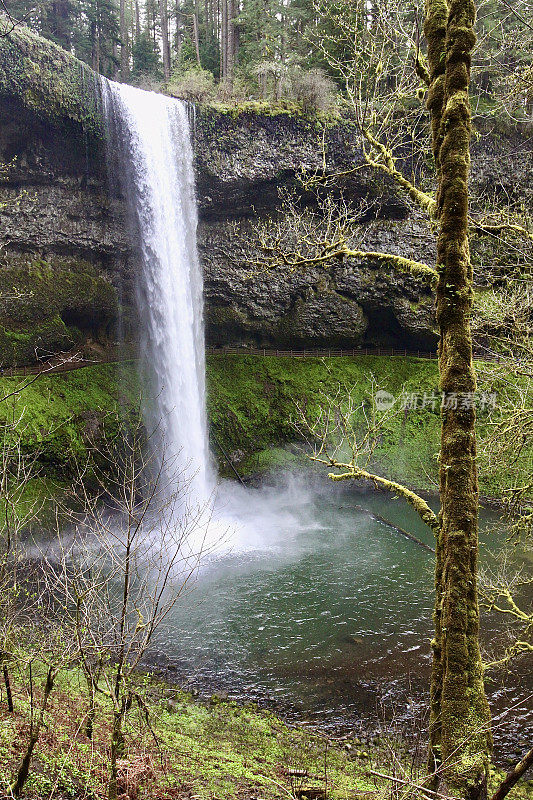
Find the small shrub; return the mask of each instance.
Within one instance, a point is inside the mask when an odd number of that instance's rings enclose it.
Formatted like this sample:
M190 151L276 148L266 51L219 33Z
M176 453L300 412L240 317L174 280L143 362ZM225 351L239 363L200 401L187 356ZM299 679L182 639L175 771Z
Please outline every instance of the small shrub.
M162 83L162 79L154 74L140 73L134 77L134 85L143 90L159 93L161 91Z
M320 69L315 69L307 71L299 69L294 69L291 73L290 79L292 100L293 99L300 103L305 112L311 113L319 111L323 112L327 112L331 110L335 103L336 95L335 86L332 80Z
M244 80L238 77L235 77L232 82L226 79L221 81L216 88L216 100L225 103L239 103L248 99L250 95L249 87L246 84Z
M170 82L168 87L168 91L171 95L191 102L198 103L206 102L214 97L215 89L213 76L211 72L198 68L191 68L173 77Z
M287 71L286 66L276 61L261 61L254 69L254 73L258 83L259 94L262 99L279 100L283 93L290 89L290 85L287 79Z

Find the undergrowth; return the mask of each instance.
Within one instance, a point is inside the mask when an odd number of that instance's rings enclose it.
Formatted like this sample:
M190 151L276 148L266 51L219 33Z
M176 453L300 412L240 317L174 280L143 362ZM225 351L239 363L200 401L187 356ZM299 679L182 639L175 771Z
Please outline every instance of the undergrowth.
M370 406L376 389L384 389L397 398L401 393L438 396L437 362L413 357L366 356L321 358L286 358L239 355L210 355L207 359L207 406L212 445L222 474L231 474L227 457L244 476L274 468L289 468L305 460L306 448L300 444L294 424L304 411L309 417L315 413L328 395L350 393L356 402ZM39 461L47 477L68 478L72 456L83 455L87 437L104 425L109 412L135 403L139 390L135 363L122 365L119 375L114 365L97 365L65 373L40 377L6 402L0 402L0 422L20 417L21 442L26 453L39 451ZM374 458L374 467L386 476L423 489L436 489L440 428L439 401L432 407L410 409L390 420L383 430ZM486 471L481 462L480 489L483 495L496 497L509 480L506 464L494 465ZM23 378L1 377L0 398L26 384ZM491 431L486 411L478 414L479 451ZM525 447L523 457L531 459L531 447ZM498 387L479 386L482 391L497 391Z
M196 800L242 800L256 796L269 800L328 797L332 800L349 800L364 797L386 800L396 796L387 780L374 773L403 775L417 783L424 765L411 763L405 743L386 734L360 748L361 739L348 736L339 741L301 725L290 725L270 712L213 696L200 700L147 674L138 674L139 689L147 700L148 722L145 713L131 709L125 730L126 749L120 763L119 786L123 800L169 800L192 797ZM106 797L108 777L108 746L112 720L107 706L99 699L91 739L86 736L87 701L81 672L75 667L62 671L51 698L44 729L35 750L30 776L23 795L30 800L68 798L101 800ZM40 697L39 683L42 679L38 664L34 664L32 696L27 681L13 671L14 713L8 714L3 696L0 705L0 792L7 797L9 784L27 741L32 703L37 707ZM532 784L525 781L510 792L510 800L527 800L531 795ZM490 784L494 790L502 778L501 772L491 768ZM402 786L402 796L411 800L418 796L416 786L408 791Z

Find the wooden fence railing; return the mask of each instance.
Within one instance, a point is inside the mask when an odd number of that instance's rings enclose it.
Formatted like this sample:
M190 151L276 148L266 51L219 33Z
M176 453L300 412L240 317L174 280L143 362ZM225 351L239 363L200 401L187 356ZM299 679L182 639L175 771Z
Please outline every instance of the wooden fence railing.
M250 355L299 358L312 357L355 357L367 355L372 355L398 357L414 357L433 360L437 360L437 353L417 350L380 347L372 347L343 349L329 348L307 349L254 348L243 345L237 346L206 347L206 353L212 355L223 354ZM492 361L498 361L498 357L490 353L475 353L474 358L479 360Z
M243 346L206 347L207 355L247 355L267 357L308 358L352 357L371 355L394 357L413 357L425 359L436 360L437 356L436 352L380 347L375 347L344 349L328 348L302 349L258 348ZM51 374L67 372L100 364L106 364L133 363L136 359L130 356L123 358L116 357L118 353L114 352L94 359L85 359L75 354L66 354L63 360L50 361L37 364L4 369L0 369L0 376L26 376L42 374ZM474 357L479 360L498 362L498 357L493 353L475 353Z

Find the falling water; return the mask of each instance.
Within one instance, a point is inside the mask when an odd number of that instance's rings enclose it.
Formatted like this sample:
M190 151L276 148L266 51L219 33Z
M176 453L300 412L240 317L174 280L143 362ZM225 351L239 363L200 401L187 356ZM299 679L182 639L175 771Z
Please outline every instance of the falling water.
M135 236L142 259L136 283L143 361L150 381L152 402L146 403L146 418L150 428L159 427L167 455L177 458L179 471L184 470L192 481L187 503L188 507L204 506L206 512L199 515L199 547L220 553L230 546L233 551L261 548L276 541L280 531L299 531L308 527L308 521L296 517L286 509L294 505L294 493L290 487L285 491L278 491L276 504L271 493L246 489L230 481L220 482L215 493L215 472L210 463L205 407L205 360L203 326L202 278L196 247L197 216L194 189L193 155L190 139L190 124L186 105L176 100L103 79L102 91L110 145L110 174L129 204Z
M190 479L194 501L203 502L209 497L212 488L205 407L205 366L203 318L202 277L198 259L196 241L197 214L194 190L193 156L186 105L163 95L104 80L103 89L104 106L114 158L114 173L129 204L142 261L136 284L141 336L141 353L155 399L146 415L150 428L158 430L168 459L175 460Z

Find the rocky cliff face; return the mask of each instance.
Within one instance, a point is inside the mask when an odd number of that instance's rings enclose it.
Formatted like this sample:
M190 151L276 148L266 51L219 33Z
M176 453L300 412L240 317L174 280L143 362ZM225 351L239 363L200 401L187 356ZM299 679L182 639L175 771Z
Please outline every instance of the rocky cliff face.
M0 299L3 327L0 333L3 365L22 363L69 345L114 339L119 295L127 328L134 315L132 298L137 259L127 227L124 202L108 188L102 115L94 76L87 68L50 43L23 31L0 43L0 161L8 166L0 177ZM286 114L226 113L207 108L198 110L193 126L200 219L199 247L205 274L207 338L209 344L244 343L279 346L357 346L363 343L379 343L419 349L435 345L431 291L426 281L377 265L348 261L330 270L318 269L299 274L277 271L251 274L245 257L250 248L250 217L277 213L279 188L293 186L298 170L323 170L322 140L326 146L326 172L334 172L363 162L354 130L348 123L323 129L314 122ZM433 261L434 239L426 224L410 210L389 186L362 169L344 184L345 193L350 199L378 198L380 218L354 231L354 244L364 237L365 246ZM526 192L529 165L522 149L513 157L521 132L507 131L494 138L489 126L475 146L475 152L492 152L490 161L474 157L474 177L477 187Z

